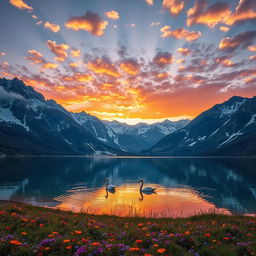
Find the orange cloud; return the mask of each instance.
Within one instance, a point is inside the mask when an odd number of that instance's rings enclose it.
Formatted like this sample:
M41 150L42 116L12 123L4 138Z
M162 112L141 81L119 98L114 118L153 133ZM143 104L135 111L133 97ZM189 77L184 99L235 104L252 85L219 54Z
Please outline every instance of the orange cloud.
M29 60L36 64L46 63L44 62L46 62L42 54L39 52L35 50L28 50L28 52L29 56L25 57L25 59Z
M140 70L140 66L136 60L132 59L130 59L123 61L120 65L121 69L127 73L127 74L132 75L136 75L138 74Z
M161 52L157 53L155 57L153 59L153 63L158 66L160 67L164 67L169 65L173 63L174 62L174 58L173 55L167 52Z
M60 30L60 26L56 24L51 23L47 21L44 23L44 27L50 30L55 33L59 32Z
M81 30L87 31L96 36L100 36L104 35L104 31L108 23L107 21L103 21L99 15L95 13L89 11L88 10L84 16L73 16L65 23L66 28L71 29L76 31Z
M175 30L170 31L171 27L169 26L165 26L160 29L160 30L162 33L161 38L173 37L177 39L184 39L188 41L192 41L197 40L200 36L201 38L201 32L199 31L189 31L183 28L179 28Z
M38 18L34 13L32 16L33 19L37 19Z
M255 37L256 39L256 31L247 31L239 34L232 38L231 37L227 37L221 40L221 41L219 44L219 49L223 50L232 51L233 51L239 47L245 48L249 46L253 41Z
M164 8L169 9L171 15L178 15L184 8L185 4L183 0L163 0L163 3L162 4Z
M52 62L49 62L45 63L42 67L42 69L56 69L58 66L58 64L50 63Z
M28 5L22 0L10 0L10 3L14 6L20 9L26 9L30 11L34 10L33 9L32 7Z
M105 16L109 18L110 19L116 20L120 18L119 13L117 11L113 10L107 12L105 12Z
M47 43L47 45L51 52L56 55L55 60L60 62L64 62L68 56L67 52L66 52L68 48L69 50L69 45L65 44L59 44L59 45L54 41L48 40Z
M207 1L205 0L197 0L192 8L190 8L187 12L187 25L190 26L194 24L204 24L210 27L214 27L216 25L221 22L223 23L226 17L230 15L230 9L228 4L226 3L218 2L214 4L207 8Z
M256 51L256 45L251 45L253 46L248 46L248 50L251 51Z
M79 50L72 50L71 53L72 57L76 58L79 57L80 57L81 53L81 51Z
M253 8L256 8L256 4L255 0L239 0L238 6L236 7L235 12L230 15L225 19L225 23L230 26L233 25L256 19L256 10Z
M220 25L219 30L225 32L229 31L230 28L226 26L221 26Z
M101 74L107 75L110 76L117 78L121 77L120 76L120 74L115 66L115 65L110 62L104 59L98 58L92 61L87 64L88 69L96 73Z
M178 64L184 63L185 61L185 59L177 59L176 62Z
M72 76L65 76L61 77L61 79L67 82L85 82L92 81L93 79L93 77L91 75L87 74L76 73Z
M216 58L215 61L217 64L220 64L225 67L230 67L234 66L234 65L233 61L226 58L226 57L222 57L220 58Z
M145 0L148 5L153 5L154 4L154 0Z
M186 48L178 48L178 50L177 50L180 54L185 55L190 55L192 51L190 49Z

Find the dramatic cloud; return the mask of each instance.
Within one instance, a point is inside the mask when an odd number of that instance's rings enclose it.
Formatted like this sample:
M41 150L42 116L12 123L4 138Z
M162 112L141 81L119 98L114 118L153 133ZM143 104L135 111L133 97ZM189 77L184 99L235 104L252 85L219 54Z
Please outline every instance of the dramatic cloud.
M127 74L132 75L136 75L138 74L140 70L140 66L136 60L132 59L126 59L128 60L124 60L120 65L121 69L127 73Z
M96 36L100 36L104 35L104 31L108 23L107 21L103 21L99 15L95 13L89 11L88 10L84 16L73 16L65 23L66 28L71 29L76 31L81 30L87 31Z
M226 26L221 26L220 25L219 30L225 32L229 31L230 28Z
M248 50L251 51L256 51L256 45L250 45L252 46L248 46Z
M192 41L197 40L200 36L201 38L201 32L199 31L189 31L183 28L179 28L175 30L171 30L171 27L169 26L165 26L160 29L160 30L162 33L161 38L173 37L177 39L184 39L188 41Z
M228 59L224 56L222 57L214 59L216 60L214 61L218 64L220 64L225 67L233 67L235 65L232 60Z
M160 52L158 53L157 53L153 59L153 63L158 66L160 67L164 67L169 65L173 63L174 62L174 58L173 55L167 52Z
M241 47L241 48L245 48L252 44L254 40L256 37L256 31L246 31L248 32L243 32L239 34L232 38L228 37L225 38L221 40L221 41L219 44L219 49L224 50L231 52Z
M186 48L178 48L178 50L177 50L180 54L185 55L190 55L192 51L190 49Z
M178 15L184 8L185 4L183 0L163 0L163 4L162 2L163 7L169 10L171 15Z
M256 1L254 0L240 0L237 7L236 8L234 13L227 17L225 21L227 25L234 25L240 23L242 23L253 20L256 21Z
M113 10L111 11L105 12L105 16L109 18L110 19L116 20L120 18L119 13L117 11Z
M221 22L224 22L225 18L230 15L230 11L228 3L224 3L218 2L214 4L207 8L207 1L205 0L196 0L195 4L192 8L187 11L187 25L190 26L194 24L204 24L210 27L214 27L216 25Z
M110 76L117 78L120 77L120 74L114 64L113 64L108 60L104 58L98 58L94 60L89 62L87 65L88 69L98 74L102 74Z
M81 56L81 51L79 50L72 50L71 53L72 57L76 58Z
M28 56L24 58L31 61L36 64L41 64L46 62L42 54L39 52L35 50L28 50Z
M26 9L30 11L34 10L33 9L32 7L28 5L22 0L10 0L10 3L14 6L20 9Z
M47 21L44 23L44 27L50 30L55 33L59 32L60 30L60 26L56 24L51 23Z
M153 5L154 4L154 0L145 0L148 5Z
M56 69L58 66L58 64L52 63L50 62L45 63L42 67L42 69Z
M47 45L51 52L56 55L55 60L60 62L64 62L68 56L67 52L65 52L69 49L69 45L65 44L59 44L59 45L54 41L48 40L47 43Z

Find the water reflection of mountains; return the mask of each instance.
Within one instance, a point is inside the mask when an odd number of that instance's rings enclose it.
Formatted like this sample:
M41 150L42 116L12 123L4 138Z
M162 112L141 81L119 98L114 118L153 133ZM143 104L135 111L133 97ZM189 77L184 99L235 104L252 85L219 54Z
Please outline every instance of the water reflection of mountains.
M81 185L89 187L99 187L103 185L105 177L110 177L117 186L127 182L137 182L139 178L143 178L145 182L159 184L166 187L175 187L178 185L190 186L196 190L207 192L210 197L206 199L212 202L219 208L226 208L230 210L234 213L256 213L256 173L254 169L256 163L256 159L209 159L201 158L151 159L135 158L129 159L107 158L24 158L0 159L1 174L0 185L0 199L3 199L3 195L9 194L9 197L4 199L14 200L18 195L27 198L27 201L34 200L42 201L45 198L52 198L61 194L68 189L70 185Z

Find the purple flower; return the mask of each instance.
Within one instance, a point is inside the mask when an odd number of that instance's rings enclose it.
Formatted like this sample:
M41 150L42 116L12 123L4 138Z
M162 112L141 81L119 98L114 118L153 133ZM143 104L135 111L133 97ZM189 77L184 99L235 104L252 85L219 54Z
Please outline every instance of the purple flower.
M236 245L239 246L247 246L251 245L251 242L237 242Z
M41 247L52 243L55 242L55 239L45 239L41 241L38 246Z
M9 234L3 239L5 240L9 240L14 238L14 236L10 234Z
M83 246L78 249L77 250L74 255L75 256L79 256L85 253L86 253L86 249L85 246Z

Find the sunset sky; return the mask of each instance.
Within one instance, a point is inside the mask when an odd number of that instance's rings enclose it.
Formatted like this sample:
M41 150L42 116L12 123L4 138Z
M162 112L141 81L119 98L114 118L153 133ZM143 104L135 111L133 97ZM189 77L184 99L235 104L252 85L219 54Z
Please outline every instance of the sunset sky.
M54 99L69 110L74 112L85 111L102 119L123 121L128 123L153 122L165 119L176 120L184 118L192 118L213 105L221 102L235 95L250 97L256 95L256 0L250 0L131 0L45 0L41 1L29 0L0 0L0 77L12 78L18 77L41 93L48 99Z

